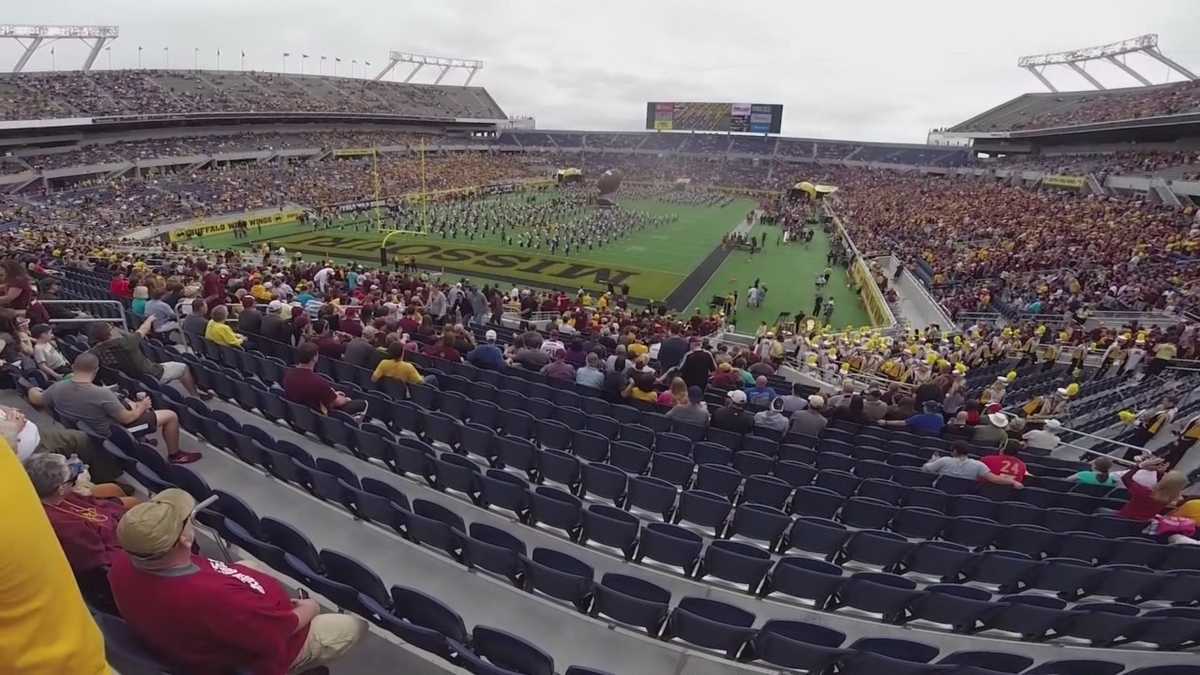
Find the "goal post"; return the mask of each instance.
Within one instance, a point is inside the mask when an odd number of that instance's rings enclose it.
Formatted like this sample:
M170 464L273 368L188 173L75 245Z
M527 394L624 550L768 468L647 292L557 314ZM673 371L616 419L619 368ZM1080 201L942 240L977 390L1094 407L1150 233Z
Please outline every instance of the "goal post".
M386 233L380 242L379 251L381 268L387 267L387 246L392 237L399 235L427 236L427 232L420 230L398 229L386 230Z

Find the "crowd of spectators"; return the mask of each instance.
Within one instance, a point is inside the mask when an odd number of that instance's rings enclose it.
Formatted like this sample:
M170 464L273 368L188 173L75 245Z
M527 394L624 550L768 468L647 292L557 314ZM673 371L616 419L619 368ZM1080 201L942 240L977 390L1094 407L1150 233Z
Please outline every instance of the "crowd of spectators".
M1078 175L1095 174L1102 179L1108 175L1129 176L1162 176L1174 180L1200 180L1200 149L1186 150L1131 150L1057 155L1028 158L1017 156L1001 158L993 163L984 164L1006 169L1038 171L1053 174Z
M162 114L204 112L329 112L372 113L448 118L504 119L504 114L483 88L444 86L387 82L345 77L337 78L243 71L135 70L53 71L5 74L0 80L0 119L11 120L139 114Z
M1036 94L1037 104L1023 106L1016 115L1002 108L956 127L951 131L991 131L1046 128L1115 121L1194 112L1200 109L1200 82L1190 81L1154 87L1134 88L1111 91L1073 92L1058 94Z

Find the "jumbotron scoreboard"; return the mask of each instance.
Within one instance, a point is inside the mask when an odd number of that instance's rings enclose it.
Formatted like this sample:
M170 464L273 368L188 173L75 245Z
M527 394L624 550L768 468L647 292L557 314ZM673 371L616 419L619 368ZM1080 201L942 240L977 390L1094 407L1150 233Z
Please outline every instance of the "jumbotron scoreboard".
M778 104L698 102L648 102L646 117L646 130L716 131L773 134L780 134L783 106Z

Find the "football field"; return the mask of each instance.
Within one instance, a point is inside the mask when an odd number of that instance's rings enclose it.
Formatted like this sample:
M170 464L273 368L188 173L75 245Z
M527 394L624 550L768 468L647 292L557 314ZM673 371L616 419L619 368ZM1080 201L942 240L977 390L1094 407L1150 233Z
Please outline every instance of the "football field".
M741 197L723 207L669 203L650 199L619 199L621 207L658 216L676 214L674 221L649 227L590 250L574 251L568 256L504 243L496 233L473 238L449 237L441 233L392 235L387 244L389 265L412 256L420 269L438 273L449 283L466 277L476 283L516 284L556 290L603 292L608 284L627 285L634 300L663 302L691 313L693 306L707 307L710 297L736 289L739 294L738 329L751 333L762 319L772 323L780 312L811 311L814 293L812 280L824 267L828 242L819 230L812 244L776 246L777 227L754 226L755 236L767 233L767 247L753 256L744 251L721 252L720 238L740 225L757 202ZM327 259L377 268L380 262L380 245L385 234L375 230L371 211L319 229L296 222L248 230L248 238L239 239L226 232L191 241L210 249L241 248L257 249L263 241L309 259ZM862 325L868 321L860 302L845 286L845 272L837 270L824 294L837 297L833 325ZM769 290L761 308L749 308L745 302L746 290L757 277ZM510 195L490 198L497 200L522 198Z

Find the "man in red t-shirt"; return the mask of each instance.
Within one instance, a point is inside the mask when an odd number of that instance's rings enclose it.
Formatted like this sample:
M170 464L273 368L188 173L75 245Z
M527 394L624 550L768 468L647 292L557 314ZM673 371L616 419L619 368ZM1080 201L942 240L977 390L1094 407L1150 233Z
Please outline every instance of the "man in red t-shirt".
M311 669L340 657L362 638L367 625L355 616L319 613L319 605L311 599L290 599L281 583L268 575L239 564L228 564L192 554L194 499L184 491L172 488L158 493L154 499L129 510L117 525L117 538L125 552L114 557L108 579L121 614L132 630L151 650L174 668L191 673L222 673L238 670L260 675L281 675Z
M998 454L983 456L980 461L986 465L992 474L1010 476L1017 482L1023 484L1027 474L1026 464L1017 456L1018 450L1015 444L1010 443L1003 446Z
M304 342L296 349L297 365L286 372L282 384L285 396L288 400L327 412L336 409L352 415L366 412L367 401L349 399L342 392L334 390L331 382L315 372L319 349L314 342Z

